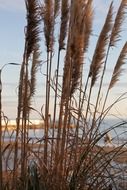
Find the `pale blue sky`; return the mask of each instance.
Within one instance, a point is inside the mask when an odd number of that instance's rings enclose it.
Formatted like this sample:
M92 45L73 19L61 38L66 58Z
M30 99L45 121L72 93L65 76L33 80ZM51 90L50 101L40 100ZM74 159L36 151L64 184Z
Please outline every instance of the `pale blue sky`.
M24 26L26 25L25 14L25 8L24 1L22 0L0 0L0 35L0 67L5 64L9 62L13 62L22 63L22 59L24 44ZM5 114L6 115L10 118L15 118L16 116L16 88L18 84L19 76L19 71L20 67L14 66L9 66L9 65L3 70L2 74L3 88L3 110ZM94 3L95 21L93 34L98 35L107 12L107 8L112 0L94 0ZM112 99L116 96L115 95L120 93L120 92L122 88L124 92L125 90L125 85L127 85L127 81L126 74L122 77L120 82L114 94L111 99ZM43 83L43 81L39 81L38 87L38 91L37 102L35 98L34 105L34 106L38 108L38 103L41 99L41 95L44 87L41 86L41 83ZM113 63L119 51L119 47L115 49L114 54L112 50L112 53L110 61L110 65L113 65ZM120 0L114 0L114 7L118 7ZM125 32L123 33L124 39L127 38L124 33L127 32L127 27L125 24L124 27ZM124 115L127 110L127 106L124 102ZM118 111L122 112L123 108L123 105L120 110L118 107ZM109 65L109 73L110 75L110 70L112 66L110 67ZM90 51L92 52L93 50L91 47ZM96 37L94 37L94 40L96 40ZM121 40L121 44L118 45L122 45L122 41ZM90 53L89 55L88 59L89 57L90 59Z
M20 63L22 62L22 58L24 42L24 27L26 23L25 16L25 8L24 1L22 0L0 0L0 27L1 25L0 34L0 67L5 64L9 62L15 62ZM16 87L18 83L19 71L19 69L21 68L8 65L3 71L2 73L3 89L2 96L3 94L3 110L5 114L6 115L10 118L11 117L15 117L16 109L15 105L16 101Z

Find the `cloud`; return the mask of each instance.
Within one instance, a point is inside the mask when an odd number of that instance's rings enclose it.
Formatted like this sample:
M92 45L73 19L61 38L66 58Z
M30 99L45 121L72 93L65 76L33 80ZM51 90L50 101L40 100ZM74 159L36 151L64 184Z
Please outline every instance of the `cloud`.
M0 0L0 10L4 10L12 12L18 12L16 11L20 12L18 11L23 12L25 11L25 5L24 0Z

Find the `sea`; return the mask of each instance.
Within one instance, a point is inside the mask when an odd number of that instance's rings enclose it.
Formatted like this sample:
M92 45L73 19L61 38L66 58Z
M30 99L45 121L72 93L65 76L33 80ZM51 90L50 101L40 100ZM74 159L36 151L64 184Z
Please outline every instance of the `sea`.
M122 145L123 143L126 148L127 144L127 123L126 119L106 119L100 126L99 133L102 134L108 131L108 134L110 134L112 141L111 143L105 143L104 141L104 137L100 139L97 143L97 145L102 146L109 146L116 147ZM126 184L127 178L127 164L125 163L120 163L112 162L113 167L115 167L117 172L116 173L116 178L115 180L122 182L122 188L119 187L118 189L121 190L127 190L127 182ZM34 144L39 143L44 137L44 130L43 128L39 128L35 129L30 128L28 131L29 143ZM12 163L13 154L11 151L9 154L9 151L5 151L3 158L3 170L8 170L8 169L12 170L13 168L13 161ZM3 131L2 137L4 142L15 142L16 130L10 129L8 130ZM52 133L52 129L50 129L49 132L49 137L50 137ZM35 124L39 124L40 122L41 121L37 120L36 119ZM6 162L6 159L8 155L8 162ZM56 138L56 133L57 129L56 129L54 138L55 136ZM113 186L113 190L114 190L117 188ZM21 152L19 150L19 156ZM14 122L11 122L11 124L13 123L14 125ZM80 133L82 133L81 130ZM72 131L74 130L73 128Z
M112 140L112 144L108 144L108 146L113 146L111 145L117 146L122 145L120 144L126 143L127 139L127 120L125 119L108 119L104 120L102 124L101 124L99 129L98 134L102 134L107 132L110 136ZM31 142L32 141L34 143L38 140L44 137L44 129L40 127L39 129L38 127L33 129L31 127L28 131L28 134L27 134ZM10 140L13 141L15 140L16 132L16 130L9 128L9 131L8 128L4 131L3 132L3 140L6 141ZM35 125L40 125L41 127L41 121L39 120L31 120L31 123ZM16 124L15 120L10 120L9 123L9 125L11 125L15 126ZM104 138L103 138L98 142L101 146L105 145L104 142ZM51 137L52 131L52 129L50 129L49 132L49 137ZM82 136L82 130L79 130L79 136ZM75 131L74 127L72 130L73 131ZM56 135L57 130L57 128L55 133ZM74 124L70 125L73 126L73 125Z

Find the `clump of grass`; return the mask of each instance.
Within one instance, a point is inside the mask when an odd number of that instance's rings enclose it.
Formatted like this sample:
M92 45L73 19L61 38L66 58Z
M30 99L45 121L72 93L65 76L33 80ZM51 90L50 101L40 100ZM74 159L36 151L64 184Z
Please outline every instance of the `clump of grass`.
M33 189L40 190L80 190L84 189L87 190L94 189L99 190L110 189L112 185L116 190L118 185L116 178L118 170L115 168L115 164L120 154L123 154L126 143L114 148L107 149L99 144L106 134L114 130L127 123L123 121L117 125L113 126L102 132L101 129L104 121L112 107L125 98L126 93L117 98L112 104L107 104L110 92L117 83L123 70L123 66L126 62L127 54L127 45L126 41L120 52L119 56L114 66L107 90L104 91L104 95L102 98L102 94L104 83L104 78L107 74L107 66L110 59L110 50L116 46L122 31L122 24L125 18L127 4L127 0L122 0L115 17L113 15L113 1L110 5L101 31L98 37L90 65L89 72L83 70L87 62L87 55L91 46L90 41L93 31L93 0L76 0L72 1L66 0L46 0L42 2L35 0L25 0L27 17L27 24L25 34L25 44L22 64L20 74L18 94L18 99L15 142L12 142L10 137L10 142L6 146L2 145L3 157L6 161L6 174L3 178L3 189L25 189L29 190ZM46 50L42 54L46 59L44 69L46 74L42 77L45 81L45 100L42 104L42 110L36 110L32 105L32 98L35 94L38 84L36 83L37 73L41 64L41 53L40 43L44 43ZM37 112L41 118L43 125L39 129L43 131L41 138L36 138L32 143L32 139L29 135L31 115L31 111ZM13 160L13 167L9 169L9 159ZM53 103L53 113L51 113L51 100ZM6 181L6 175L10 177L10 181ZM43 40L39 37L43 34ZM88 76L84 79L84 73ZM60 70L63 66L63 72ZM62 75L62 80L59 76ZM99 85L96 86L97 81ZM36 135L36 128L34 132Z

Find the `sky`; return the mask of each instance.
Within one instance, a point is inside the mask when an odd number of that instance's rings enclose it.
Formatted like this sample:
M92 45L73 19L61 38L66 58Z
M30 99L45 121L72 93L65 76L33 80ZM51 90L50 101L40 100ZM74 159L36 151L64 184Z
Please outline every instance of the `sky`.
M0 0L0 27L1 25L0 34L0 67L1 67L5 64L12 62L18 63L21 64L22 62L22 58L24 42L24 26L26 25L25 14L25 8L24 1L22 0ZM3 82L2 89L2 100L3 110L4 114L10 118L15 117L16 109L17 94L16 89L18 85L19 75L20 66L15 66L7 65L2 71L2 84Z
M7 63L13 62L21 64L22 62L22 58L24 46L24 28L26 24L26 16L24 0L0 0L0 35L0 68ZM20 66L7 65L2 71L2 80L3 86L2 91L3 113L11 119L16 117L16 113L17 91L19 76ZM95 35L94 38L96 40L100 30L105 18L107 12L107 8L111 2L111 0L94 0L94 11L95 16L94 29L93 34ZM115 97L120 95L122 88L122 92L126 90L127 82L126 73L121 79L116 88L116 91L112 94L110 98L111 103ZM41 104L43 91L43 80L42 82L40 76L37 86L37 91L38 93L33 101L34 106L38 109L40 109L39 105ZM121 104L123 106L116 106L115 109L117 113L126 116L127 108L127 104L126 106L127 100L125 103ZM116 46L116 50L112 52L110 61L111 61L109 68L108 69L110 77L110 72L113 66L114 61L120 49ZM126 40L127 36L125 35L127 28L126 24L124 26L123 39ZM120 0L114 0L114 5L115 9L118 7ZM121 47L123 42L121 41L118 46ZM90 55L88 58L91 59ZM41 76L40 73L37 75ZM89 50L92 52L92 49ZM127 24L127 18L126 21Z

